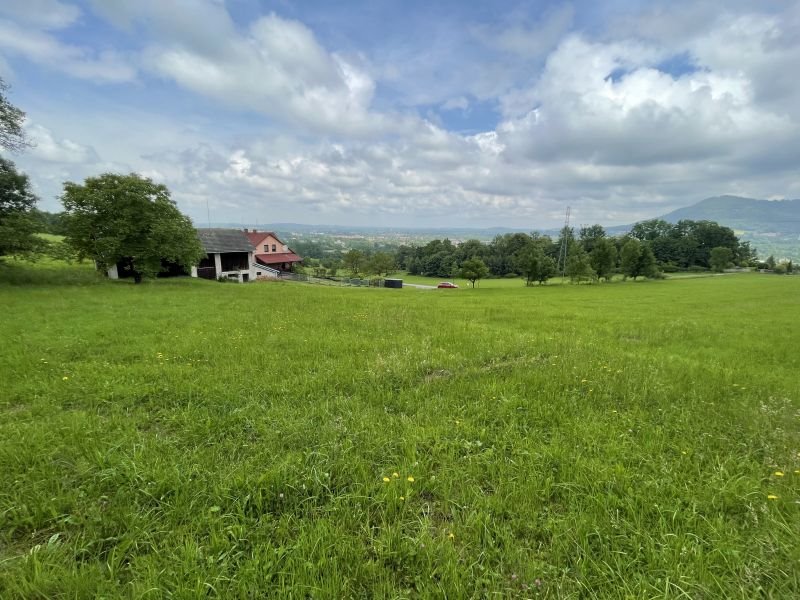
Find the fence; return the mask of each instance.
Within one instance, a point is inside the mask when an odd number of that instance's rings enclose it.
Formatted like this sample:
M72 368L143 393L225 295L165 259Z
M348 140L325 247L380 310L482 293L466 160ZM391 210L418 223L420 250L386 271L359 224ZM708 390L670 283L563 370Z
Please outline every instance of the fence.
M323 285L335 286L358 287L384 287L384 280L381 278L367 279L338 277L324 278L295 273L289 273L283 272L278 279L293 281Z

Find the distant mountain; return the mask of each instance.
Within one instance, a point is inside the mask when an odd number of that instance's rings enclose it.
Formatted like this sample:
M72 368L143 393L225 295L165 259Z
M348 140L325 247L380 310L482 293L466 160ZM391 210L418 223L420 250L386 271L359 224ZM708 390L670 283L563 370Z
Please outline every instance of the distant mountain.
M750 242L762 260L771 255L780 260L790 259L800 261L800 200L769 201L727 195L708 198L696 204L676 210L660 218L673 223L683 219L696 220L711 220L735 230L742 240Z
M736 230L757 233L773 233L800 234L800 200L769 201L726 195L706 199L694 205L675 210L660 218L673 223L683 219L696 220L712 220Z

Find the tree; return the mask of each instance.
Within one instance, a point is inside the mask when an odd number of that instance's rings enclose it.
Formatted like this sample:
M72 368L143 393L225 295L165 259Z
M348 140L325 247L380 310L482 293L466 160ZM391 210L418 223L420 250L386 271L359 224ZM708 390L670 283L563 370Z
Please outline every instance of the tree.
M618 255L615 243L609 239L604 237L596 241L593 249L590 254L590 260L591 266L597 274L598 278L602 278L608 281L613 273L616 265Z
M25 118L25 113L21 110L10 103L7 99L5 95L9 88L8 84L0 77L0 147L11 152L18 152L30 145L26 138L23 126Z
M12 161L0 157L0 257L13 255L18 257L31 258L44 249L45 242L34 235L39 229L33 212L36 199L30 188L30 183L27 175L18 171Z
M367 262L367 266L366 268L368 272L379 276L384 276L394 271L396 267L394 258L391 254L384 252L377 252L371 256Z
M666 237L673 234L674 228L670 223L660 219L653 219L637 223L631 228L630 235L631 237L640 241L652 241L662 237Z
M358 275L364 266L366 259L362 251L355 249L351 249L343 256L343 262L345 269L349 270L353 276Z
M596 274L590 263L590 258L582 246L576 244L572 250L567 260L566 269L566 274L572 282L576 282L587 281L595 278Z
M717 272L721 272L732 263L733 253L729 247L719 246L712 249L710 253L710 265L712 269Z
M620 266L625 277L633 277L634 281L639 276L652 277L657 274L656 261L655 257L649 244L644 244L634 238L630 238L624 245L620 254Z
M766 264L768 269L773 271L776 265L776 261L773 255L770 255L766 260Z
M530 286L534 281L538 281L540 285L544 283L556 273L556 266L555 262L551 257L547 256L541 245L537 244L532 246L520 257L518 269L526 279L526 285Z
M604 228L598 224L590 226L582 227L579 232L580 242L586 252L591 253L600 241L606 237L606 234Z
M480 258L475 257L462 262L460 269L460 274L462 278L469 280L474 288L477 281L489 275L489 269Z
M79 259L92 258L102 270L108 268L123 260L130 262L135 282L140 283L143 277L155 277L162 269L162 261L174 263L187 268L198 263L204 253L191 220L181 213L171 199L167 187L135 174L124 175L108 173L95 177L86 178L84 185L66 181L62 198L66 214L67 242L75 251Z

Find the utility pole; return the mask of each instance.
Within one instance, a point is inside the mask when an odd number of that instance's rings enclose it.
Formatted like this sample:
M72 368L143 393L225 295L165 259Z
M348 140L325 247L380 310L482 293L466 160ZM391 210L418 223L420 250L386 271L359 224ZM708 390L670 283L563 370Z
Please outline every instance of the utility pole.
M568 255L568 248L569 244L568 239L568 235L571 209L568 205L566 212L564 228L562 230L562 239L557 266L562 278L565 276L566 266Z

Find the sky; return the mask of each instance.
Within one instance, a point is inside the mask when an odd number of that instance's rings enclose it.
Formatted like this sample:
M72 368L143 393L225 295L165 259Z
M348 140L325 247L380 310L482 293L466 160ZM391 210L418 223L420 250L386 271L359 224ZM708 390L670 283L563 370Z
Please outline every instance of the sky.
M709 197L727 194L769 199L800 198L800 1L623 0L559 2L388 1L146 0L1 0L0 5L0 76L12 86L7 98L27 113L26 130L35 146L11 159L29 175L43 210L59 211L63 183L109 172L136 172L168 186L179 208L201 226L209 221L251 224L284 222L391 227L482 227L547 228L561 225L569 205L573 224L624 224L658 216Z

